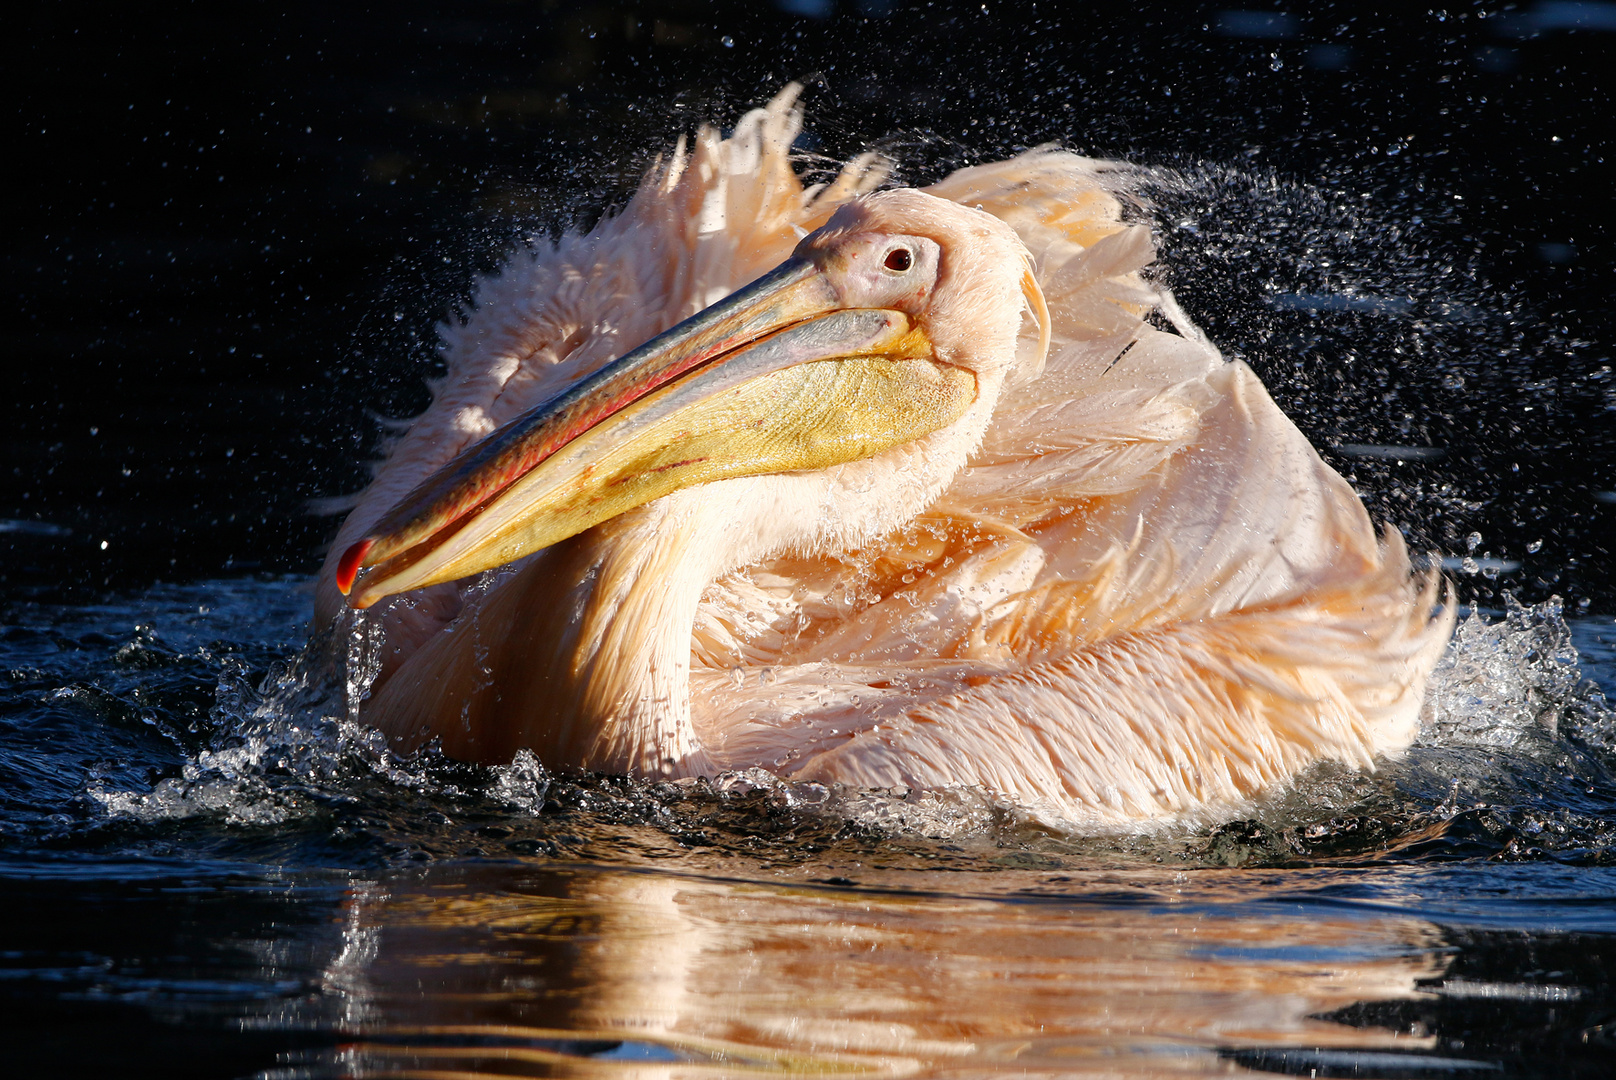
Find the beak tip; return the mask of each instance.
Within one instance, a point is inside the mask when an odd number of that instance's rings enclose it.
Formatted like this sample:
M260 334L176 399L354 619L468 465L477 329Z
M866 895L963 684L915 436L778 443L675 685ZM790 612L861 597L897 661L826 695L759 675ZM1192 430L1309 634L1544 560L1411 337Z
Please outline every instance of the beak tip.
M336 583L340 592L345 596L349 594L365 558L376 544L373 538L366 538L352 545L345 551L338 564L336 575Z

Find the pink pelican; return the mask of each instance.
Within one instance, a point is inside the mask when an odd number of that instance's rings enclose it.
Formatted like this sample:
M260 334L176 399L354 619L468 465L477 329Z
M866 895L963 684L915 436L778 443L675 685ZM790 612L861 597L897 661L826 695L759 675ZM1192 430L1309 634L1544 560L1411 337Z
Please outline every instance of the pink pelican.
M622 212L509 265L478 285L475 313L442 328L447 373L352 508L318 580L317 618L334 619L345 600L385 628L384 662L361 715L405 751L435 739L451 757L501 763L526 747L546 765L669 779L760 768L785 778L881 789L978 788L1047 821L1092 828L1223 814L1322 759L1368 768L1416 735L1425 682L1452 629L1434 575L1415 576L1397 531L1377 533L1356 493L1317 454L1244 363L1226 361L1144 270L1155 258L1150 231L1120 213L1127 168L1048 148L961 171L926 189L880 190L885 163L865 155L825 186L804 188L788 154L801 123L794 86L741 119L728 139L707 128L653 168Z

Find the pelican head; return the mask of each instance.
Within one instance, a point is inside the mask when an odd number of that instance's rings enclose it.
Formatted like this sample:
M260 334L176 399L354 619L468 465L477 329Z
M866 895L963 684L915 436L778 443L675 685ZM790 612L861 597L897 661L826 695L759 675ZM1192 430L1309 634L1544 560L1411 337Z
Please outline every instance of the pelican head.
M509 563L664 496L689 488L745 477L777 477L776 486L750 484L751 511L761 522L774 506L821 506L820 520L768 523L769 547L810 550L830 542L855 545L903 522L936 498L979 442L1016 355L1023 314L1029 307L1040 328L1039 361L1048 346L1050 321L1027 251L1009 225L984 212L907 188L870 194L844 205L774 270L549 398L457 456L409 493L343 554L336 581L353 606L364 609L386 596L461 578ZM893 453L903 459L876 469L857 466ZM780 499L778 485L815 488Z

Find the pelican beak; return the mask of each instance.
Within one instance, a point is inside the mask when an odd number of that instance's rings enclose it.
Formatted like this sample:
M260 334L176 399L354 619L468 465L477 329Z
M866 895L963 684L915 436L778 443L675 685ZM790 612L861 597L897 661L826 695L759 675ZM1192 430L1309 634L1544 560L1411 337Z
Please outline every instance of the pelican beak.
M977 395L974 374L934 360L930 341L901 311L840 306L832 282L809 260L794 257L758 280L616 360L488 436L425 480L342 555L336 582L353 607L366 608L384 597L504 565L678 489L732 477L815 469L870 456L958 420Z

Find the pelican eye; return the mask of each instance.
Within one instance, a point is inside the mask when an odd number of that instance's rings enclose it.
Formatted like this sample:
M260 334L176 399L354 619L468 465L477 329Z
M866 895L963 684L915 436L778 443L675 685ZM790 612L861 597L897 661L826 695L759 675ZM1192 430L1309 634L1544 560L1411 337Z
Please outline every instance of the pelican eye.
M889 250L884 260L884 266L889 270L896 272L906 272L911 268L913 259L908 249L901 247Z

